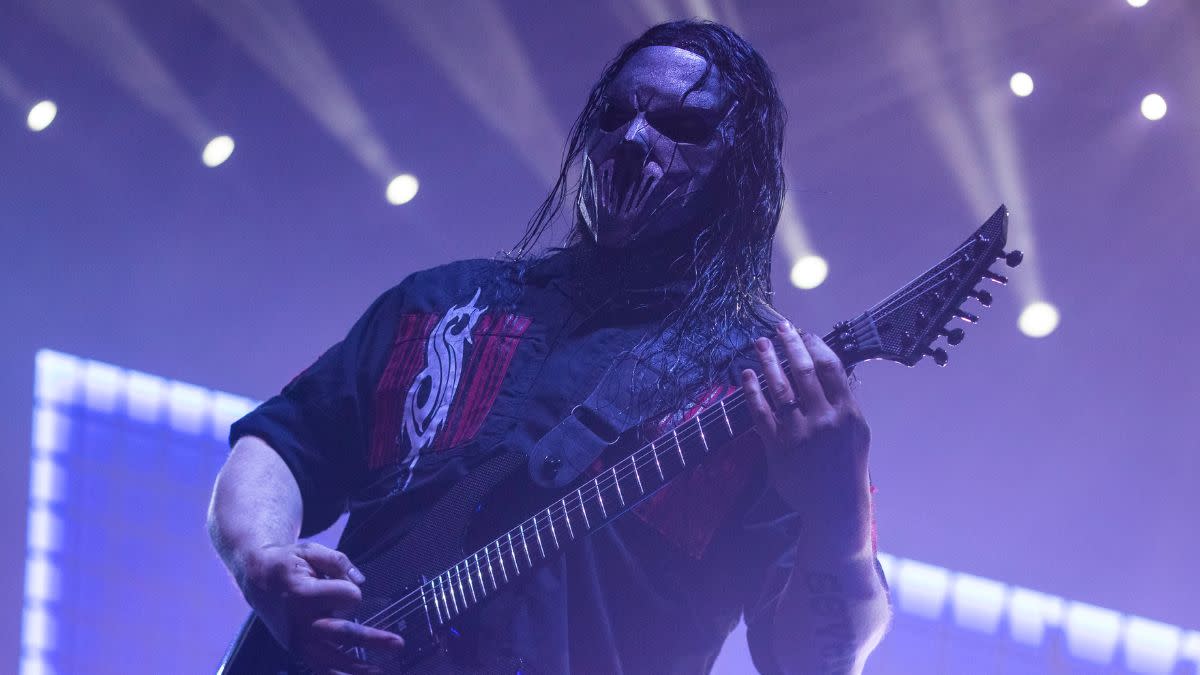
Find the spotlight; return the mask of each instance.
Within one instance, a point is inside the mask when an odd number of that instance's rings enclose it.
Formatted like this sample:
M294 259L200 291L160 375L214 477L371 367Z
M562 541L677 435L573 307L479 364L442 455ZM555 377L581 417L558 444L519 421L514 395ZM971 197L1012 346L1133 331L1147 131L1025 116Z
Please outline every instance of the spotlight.
M1144 97L1141 103L1141 111L1144 117L1149 120L1154 121L1162 119L1165 115L1167 111L1167 105L1165 99L1157 93L1153 93Z
M791 270L790 277L792 284L798 288L807 290L816 288L824 282L828 273L828 265L824 258L817 255L811 254L799 258L794 264Z
M1022 310L1018 320L1018 326L1022 333L1030 337L1039 338L1047 336L1057 328L1059 321L1059 313L1055 305L1042 301L1037 301L1029 304Z
M1028 74L1024 72L1017 72L1010 77L1010 87L1013 93L1019 97L1025 97L1030 95L1034 88L1034 83L1032 77Z
M55 118L57 113L57 107L55 103L49 100L44 100L35 104L30 110L27 117L27 124L30 129L35 132L40 132L49 126Z
M1133 7L1137 8L1144 7L1148 2L1148 0L1127 0L1128 4Z
M402 205L412 200L418 192L419 187L419 183L415 176L408 174L400 174L392 179L389 183L386 190L387 200L394 205Z
M235 144L232 138L226 135L221 135L213 138L207 143L202 152L202 160L205 165L211 168L221 165L230 157L234 150Z

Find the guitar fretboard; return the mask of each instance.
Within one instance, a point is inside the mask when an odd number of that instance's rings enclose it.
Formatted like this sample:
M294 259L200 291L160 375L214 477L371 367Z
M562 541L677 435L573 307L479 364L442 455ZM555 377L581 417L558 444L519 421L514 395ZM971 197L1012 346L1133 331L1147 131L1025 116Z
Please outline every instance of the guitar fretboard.
M592 478L437 576L427 580L410 594L410 600L399 603L410 606L409 616L397 618L411 626L416 617L412 613L421 612L431 633L495 593L542 562L552 557L572 542L609 523L714 451L752 428L752 421L740 390L735 390L656 439L609 466Z

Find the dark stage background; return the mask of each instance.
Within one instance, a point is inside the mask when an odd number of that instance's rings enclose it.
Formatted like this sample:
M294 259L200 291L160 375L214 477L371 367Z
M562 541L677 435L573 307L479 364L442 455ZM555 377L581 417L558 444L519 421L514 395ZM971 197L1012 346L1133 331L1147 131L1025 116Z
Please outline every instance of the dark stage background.
M265 399L342 335L373 298L414 270L458 258L489 256L514 243L554 174L566 130L603 65L624 42L658 19L701 14L733 24L762 51L775 70L790 112L787 152L792 207L781 226L776 263L777 306L799 324L819 331L853 316L941 257L1002 201L1012 209L1013 238L1028 260L942 371L925 362L913 372L890 364L863 366L858 390L872 425L881 548L891 554L1195 631L1200 629L1200 586L1195 581L1200 371L1195 359L1200 140L1200 5L1190 0L1154 0L1137 9L1122 0L851 2L604 0L600 2L396 2L75 0L52 3L15 0L0 4L0 312L5 319L0 357L0 446L7 448L0 478L0 671L17 665L26 582L36 352L47 348L237 395ZM152 471L141 479L88 482L111 508L101 546L113 592L96 601L123 612L121 587L137 588L140 564L160 570L218 568L204 545L204 490L181 490L172 504L172 538L149 506L165 499ZM1021 307L1036 300L1055 304L1062 321L1047 337L1030 339L1016 327ZM788 281L794 261L818 252L829 264L827 281L802 291ZM406 171L421 181L415 200L396 207L383 197L389 178ZM201 148L220 133L238 144L229 161L210 169L201 162ZM39 99L55 100L58 117L39 134L26 128L26 114ZM216 466L209 456L192 464L163 464L195 486ZM1151 91L1168 101L1167 116L1151 122L1138 109ZM1033 75L1033 95L1014 97L1008 79L1017 70ZM235 626L186 627L224 637Z

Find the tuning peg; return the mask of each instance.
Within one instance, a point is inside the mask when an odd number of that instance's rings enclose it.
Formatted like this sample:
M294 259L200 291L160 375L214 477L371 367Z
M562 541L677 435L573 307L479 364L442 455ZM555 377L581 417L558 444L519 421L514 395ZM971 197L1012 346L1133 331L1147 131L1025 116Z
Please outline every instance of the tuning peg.
M965 336L965 332L961 328L957 328L948 330L944 327L938 331L938 334L947 338L947 343L953 346L961 343Z
M1003 259L1008 267L1017 267L1023 260L1023 253L1017 249L1010 252L1001 251L996 258Z
M948 354L943 348L930 349L926 348L923 352L924 355L931 357L938 366L945 366L948 360Z
M969 323L973 324L979 322L979 317L968 312L962 311L961 309L957 309L952 312L952 315Z
M990 270L985 270L982 275L983 277L1001 285L1006 285L1008 281L1007 277L995 273Z
M980 304L986 307L990 307L993 301L993 296L988 291L980 289L976 289L969 292L968 295L978 300Z

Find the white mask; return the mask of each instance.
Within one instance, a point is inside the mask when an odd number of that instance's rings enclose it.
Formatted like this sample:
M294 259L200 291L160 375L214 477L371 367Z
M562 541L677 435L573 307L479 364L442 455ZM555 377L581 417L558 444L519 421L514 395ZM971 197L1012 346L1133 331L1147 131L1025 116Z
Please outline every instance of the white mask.
M701 56L677 47L653 46L641 49L626 62L606 91L598 123L589 138L583 161L583 181L578 200L579 215L597 242L604 246L622 246L638 238L655 237L703 219L697 197L729 148L725 120L736 103L718 71Z

